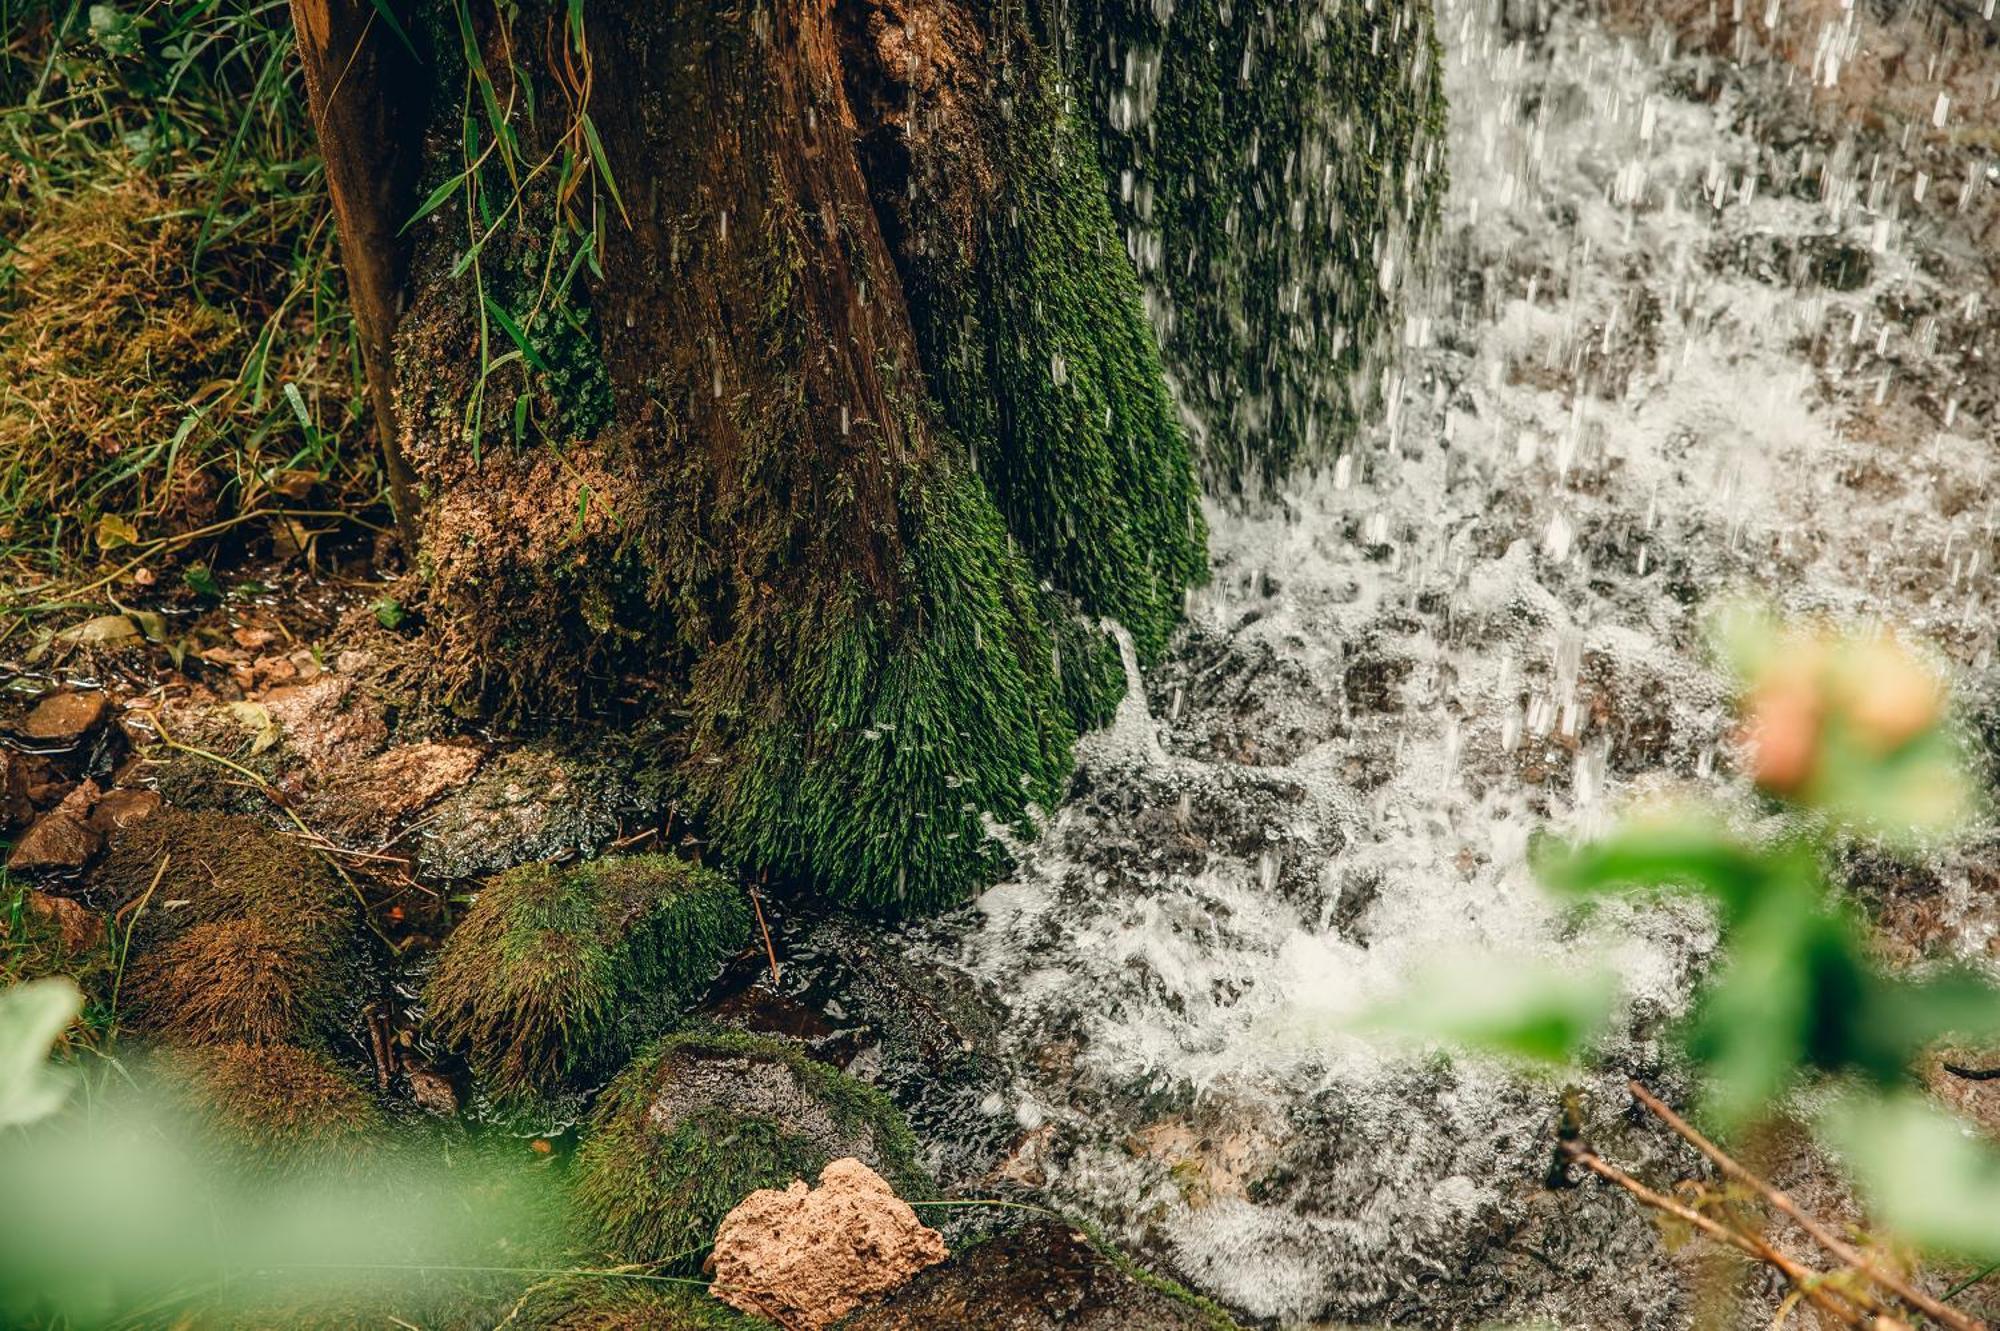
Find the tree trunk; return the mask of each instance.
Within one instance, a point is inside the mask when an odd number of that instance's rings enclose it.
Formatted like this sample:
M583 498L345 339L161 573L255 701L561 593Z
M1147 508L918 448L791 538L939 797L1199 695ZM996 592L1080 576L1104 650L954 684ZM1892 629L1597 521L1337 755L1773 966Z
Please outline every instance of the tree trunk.
M721 860L851 902L887 910L926 909L960 897L1002 863L991 824L1029 831L1030 810L1058 796L1076 728L1106 719L1125 685L1116 650L1097 622L1117 620L1147 661L1160 653L1206 561L1194 466L1100 158L1094 116L1066 63L1074 39L1051 0L993 6L969 0L583 0L564 9L439 0L403 16L426 69L429 114L399 146L422 161L421 181L398 202L328 161L350 276L385 268L374 247L409 242L395 297L393 422L414 486L431 693L510 721L607 714L646 717L677 796ZM374 0L336 0L316 31L368 31ZM1424 39L1429 12L1416 0L1380 0ZM322 69L308 83L375 97L389 92ZM341 42L301 41L308 66L339 56ZM1085 4L1078 25L1106 30L1108 9Z

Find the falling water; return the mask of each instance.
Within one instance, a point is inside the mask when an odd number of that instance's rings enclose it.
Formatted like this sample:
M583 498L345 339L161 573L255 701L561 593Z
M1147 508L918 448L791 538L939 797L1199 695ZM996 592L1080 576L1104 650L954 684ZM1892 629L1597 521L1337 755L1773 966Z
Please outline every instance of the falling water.
M1613 5L1610 17L1533 4L1438 0L1451 98L1451 198L1428 278L1411 302L1385 418L1346 455L1255 512L1212 507L1213 582L1193 599L1184 637L1106 729L1082 742L1077 792L1019 864L935 945L942 960L994 983L1007 1005L1013 1089L987 1106L1020 1127L1013 1163L1233 1307L1289 1325L1397 1318L1432 1324L1537 1316L1591 1326L1671 1326L1685 1321L1683 1282L1646 1219L1602 1191L1544 1188L1559 1088L1480 1061L1380 1047L1351 1033L1348 1019L1458 948L1525 957L1610 959L1626 982L1629 1018L1581 1085L1591 1113L1608 1120L1628 1070L1662 1070L1661 1025L1683 1009L1715 934L1691 907L1631 906L1578 923L1545 905L1523 867L1531 832L1589 830L1621 801L1662 785L1731 786L1726 694L1701 655L1700 607L1733 588L1755 587L1793 607L1889 613L1939 641L1971 678L1992 664L1996 378L1981 360L1995 321L1980 245L1994 215L1994 166L1955 126L1995 120L1994 29L1965 6L1760 5L1737 27L1728 4Z

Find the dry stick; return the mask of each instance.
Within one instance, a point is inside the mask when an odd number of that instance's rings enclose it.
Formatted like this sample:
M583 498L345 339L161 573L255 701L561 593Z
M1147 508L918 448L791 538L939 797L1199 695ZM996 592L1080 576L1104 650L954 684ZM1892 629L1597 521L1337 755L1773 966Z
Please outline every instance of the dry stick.
M1791 1218L1829 1254L1953 1331L1987 1331L1986 1323L1949 1307L1917 1289L1897 1274L1877 1268L1863 1253L1838 1238L1800 1208L1789 1197L1734 1161L1634 1079L1628 1083L1631 1094L1729 1176L1755 1189L1776 1208Z
M760 899L755 886L746 884L767 951L767 955L774 987L780 983L780 973L771 936L762 911Z
M1565 1142L1565 1157L1631 1193L1642 1203L1682 1220L1710 1237L1780 1270L1798 1291L1820 1309L1848 1325L1861 1325L1864 1312L1844 1305L1831 1293L1820 1286L1825 1274L1798 1263L1764 1243L1736 1231L1670 1197L1650 1189L1586 1147Z

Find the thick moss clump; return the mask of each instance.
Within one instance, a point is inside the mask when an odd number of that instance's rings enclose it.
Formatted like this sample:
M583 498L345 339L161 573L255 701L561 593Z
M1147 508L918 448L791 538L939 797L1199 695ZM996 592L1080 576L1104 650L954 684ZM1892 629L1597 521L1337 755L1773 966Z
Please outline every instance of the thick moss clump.
M888 912L933 910L959 899L998 871L1004 856L981 824L986 814L1024 829L1029 804L1052 805L1069 768L1072 735L1058 697L1052 643L1038 619L1030 579L976 481L938 458L930 481L907 484L900 499L902 605L883 605L854 584L825 588L825 598L761 615L695 667L689 701L696 722L686 788L717 850L732 860L769 867L851 904Z
M1252 5L1220 0L1087 0L1073 10L1100 119L1115 208L1155 303L1155 320L1184 402L1202 418L1208 437L1201 464L1211 487L1250 489L1339 450L1379 391L1376 349L1397 327L1401 283L1433 225L1445 190L1442 75L1430 0L1312 0L1296 5Z
M120 833L92 885L132 927L132 948L121 986L121 1016L134 1028L172 1043L322 1043L333 1036L360 995L360 963L352 901L322 857L245 816L164 810Z
M616 1258L694 1268L723 1216L754 1189L787 1187L795 1178L813 1179L830 1160L853 1155L883 1175L905 1199L926 1197L934 1187L917 1158L916 1143L897 1110L879 1091L812 1060L782 1041L731 1032L691 1032L669 1037L637 1060L604 1092L575 1165L575 1199L587 1242Z
M751 938L751 910L742 888L711 872L665 854L606 858L571 867L531 863L493 879L445 943L425 994L431 1020L441 1040L465 1048L472 1069L502 1096L553 1089L579 1073L606 1070L636 1043L656 1034L711 981L725 958Z
M1019 55L1004 69L1009 109L991 124L985 156L1002 183L984 203L979 235L971 245L951 243L956 218L911 204L911 223L921 237L906 256L919 341L944 415L972 447L1008 526L1039 574L1073 599L1087 622L1108 615L1130 630L1145 662L1156 659L1181 614L1185 590L1206 578L1205 529L1193 467L1133 266L1114 223L1095 143L1078 118L1039 37L1023 41L1018 17L1001 11L990 18L996 50L1011 38Z
M322 1054L285 1045L230 1043L173 1051L159 1061L178 1099L200 1119L200 1127L232 1162L248 1157L256 1163L281 1170L352 1165L385 1124L374 1102L353 1078Z

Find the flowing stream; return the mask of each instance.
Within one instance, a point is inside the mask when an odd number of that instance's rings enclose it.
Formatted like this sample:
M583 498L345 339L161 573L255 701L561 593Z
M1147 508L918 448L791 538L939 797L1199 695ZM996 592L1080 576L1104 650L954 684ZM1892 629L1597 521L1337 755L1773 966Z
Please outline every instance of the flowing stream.
M926 938L935 958L991 983L1004 1000L1012 1088L983 1107L1019 1129L1009 1170L1045 1184L1234 1308L1287 1326L1393 1320L1445 1326L1542 1315L1572 1326L1684 1325L1686 1276L1635 1207L1601 1189L1544 1188L1560 1088L1493 1064L1358 1039L1348 1020L1454 952L1610 961L1626 987L1628 1015L1580 1086L1596 1122L1618 1121L1625 1075L1676 1077L1659 1044L1716 942L1708 919L1691 906L1627 906L1578 922L1543 902L1524 867L1530 833L1587 831L1633 794L1676 784L1731 790L1728 695L1702 654L1701 609L1733 589L1754 588L1792 608L1888 614L1934 639L1977 687L1993 654L1995 339L1985 225L1993 220L1996 27L1975 5L1796 0L1706 1L1593 11L1483 0L1438 0L1451 103L1449 204L1427 280L1413 295L1382 418L1348 456L1250 510L1212 506L1213 582L1193 597L1185 636L1108 728L1083 742L1075 792L1008 880ZM1958 949L1982 950L1994 921L1952 861L1938 866Z

